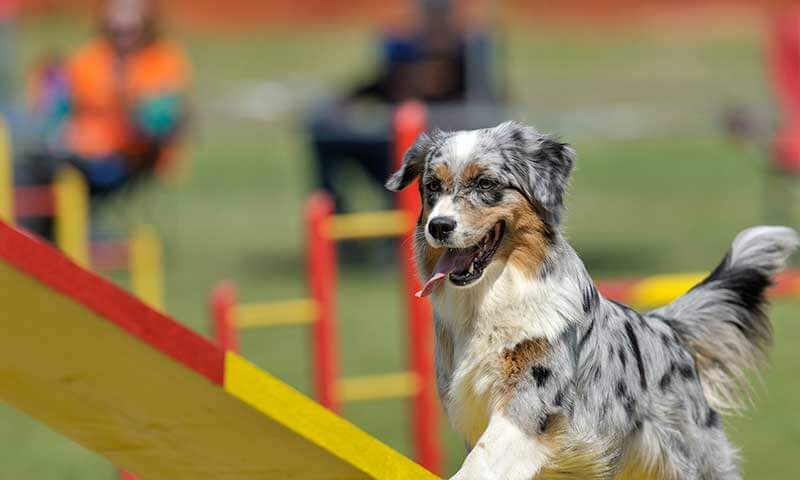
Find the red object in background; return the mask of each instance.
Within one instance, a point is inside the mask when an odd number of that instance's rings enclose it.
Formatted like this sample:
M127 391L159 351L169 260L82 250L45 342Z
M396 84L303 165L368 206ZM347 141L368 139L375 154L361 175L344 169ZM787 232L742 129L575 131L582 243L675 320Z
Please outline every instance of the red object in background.
M120 471L120 480L137 480L137 477L130 473L125 471Z
M55 214L55 196L51 185L43 186L22 186L14 188L14 216L19 219L51 217Z
M795 175L800 175L800 123L797 123L781 129L777 132L773 147L773 165L778 171ZM800 119L796 120L800 122Z
M10 21L16 14L17 4L16 0L0 0L0 22Z
M422 289L416 271L412 239L413 228L401 240L401 263L405 279L408 314L408 339L411 370L417 374L419 383L419 391L413 399L413 420L415 457L420 464L432 472L437 473L441 472L442 454L440 448L438 400L436 394L433 343L433 317L431 305L427 300L417 298L414 293ZM416 139L426 128L426 116L425 107L417 102L408 102L398 108L394 117L396 167L400 168L406 151L411 147ZM415 183L399 192L397 197L398 207L414 217L418 216L421 209L420 197Z
M336 383L338 376L338 346L336 312L337 273L336 269L337 261L334 242L324 230L326 221L334 212L333 201L326 193L314 193L306 203L306 222L307 228L306 253L310 293L317 306L317 317L312 327L312 342L315 394L318 402L336 413L340 411L339 400L336 389Z
M211 295L210 301L213 323L213 333L219 347L226 351L229 350L238 353L239 349L237 332L233 316L236 303L236 288L232 282L225 282L214 289Z
M773 166L778 170L785 173L800 174L800 7L780 11L774 18L771 28L771 37L769 45L768 60L778 102L783 118L783 125L777 133L773 146Z

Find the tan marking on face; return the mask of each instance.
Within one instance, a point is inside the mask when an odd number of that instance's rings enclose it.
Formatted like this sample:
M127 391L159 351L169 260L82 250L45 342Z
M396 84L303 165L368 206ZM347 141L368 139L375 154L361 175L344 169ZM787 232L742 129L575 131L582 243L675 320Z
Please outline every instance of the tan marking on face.
M484 173L485 169L483 165L478 162L471 162L465 166L460 176L460 180L461 184L467 184L473 181L478 177Z
M510 207L507 217L511 219L506 223L506 233L500 254L505 256L509 263L528 275L533 276L537 274L540 266L546 256L549 246L545 234L547 228L544 222L536 213L528 201L521 195L517 193L517 197Z
M443 187L451 187L453 183L454 179L453 173L450 168L446 163L438 163L432 167L432 172L435 177L442 183Z

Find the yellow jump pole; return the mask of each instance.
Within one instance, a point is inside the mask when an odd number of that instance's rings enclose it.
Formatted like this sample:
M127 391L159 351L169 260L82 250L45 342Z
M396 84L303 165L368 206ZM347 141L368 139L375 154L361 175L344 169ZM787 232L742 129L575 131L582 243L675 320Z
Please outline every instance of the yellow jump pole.
M161 244L158 234L151 225L143 225L136 228L129 239L129 253L130 271L132 290L138 298L156 310L164 311L165 307L164 290L164 281Z
M81 266L88 268L90 263L89 246L89 213L88 188L84 179L78 171L72 168L63 170L59 173L53 186L55 199L55 242L65 255Z
M13 187L12 151L10 137L5 120L0 115L0 219L9 223L13 223L13 197L14 199Z

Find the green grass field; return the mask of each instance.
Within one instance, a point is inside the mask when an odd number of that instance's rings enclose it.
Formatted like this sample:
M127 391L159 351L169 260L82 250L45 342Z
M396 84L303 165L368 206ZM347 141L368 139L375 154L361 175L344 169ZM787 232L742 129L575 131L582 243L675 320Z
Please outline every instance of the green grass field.
M545 24L519 25L505 32L507 69L516 117L561 133L580 153L568 204L567 233L595 277L712 269L739 229L775 217L765 210L766 183L760 154L730 144L718 131L718 114L728 102L740 100L768 111L770 96L763 77L758 31L753 27L671 31L664 28L603 29L565 28ZM298 114L287 114L268 122L232 117L222 106L246 85L268 79L300 86L299 78L332 93L369 70L372 53L368 28L330 28L311 31L273 31L227 34L181 32L196 67L196 121L188 143L194 174L180 187L151 189L130 204L113 206L114 224L154 223L163 235L167 253L168 311L199 332L207 331L206 294L217 281L226 278L237 280L243 300L281 299L304 295L301 211L303 200L312 188L310 161ZM785 301L773 310L777 336L771 364L755 394L755 409L728 422L730 434L742 450L746 478L796 479L800 470L793 457L800 449L800 419L794 403L800 396L800 383L794 370L800 362L800 324L796 321L799 303ZM404 343L399 279L394 267L343 267L340 300L342 367L347 374L380 373L402 368ZM114 476L111 464L0 404L0 480L109 479ZM308 393L310 376L306 332L284 329L244 333L244 354L280 378ZM403 453L410 453L405 401L349 405L345 416ZM24 24L20 30L21 62L27 64L48 48L73 44L86 36L86 24L57 20ZM448 472L454 471L464 454L460 443L445 425L448 445ZM359 208L368 209L375 196L359 177L352 180Z

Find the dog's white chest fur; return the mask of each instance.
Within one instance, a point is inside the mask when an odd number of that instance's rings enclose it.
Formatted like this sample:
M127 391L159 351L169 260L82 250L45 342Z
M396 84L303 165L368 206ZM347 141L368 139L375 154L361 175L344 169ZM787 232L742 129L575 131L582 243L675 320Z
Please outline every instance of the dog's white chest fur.
M538 338L556 339L567 327L562 312L574 310L574 306L561 304L564 297L553 284L532 279L509 265L496 265L486 272L487 278L474 288L467 290L457 289L447 283L432 299L438 319L442 324L449 342L437 342L437 367L450 381L442 395L446 412L453 427L473 446L485 429L491 413L499 400L499 391L507 380L500 360L504 351L527 339Z
M470 445L474 445L487 426L495 392L502 380L498 372L496 356L490 353L493 349L487 338L473 338L473 342L469 343L466 339L460 338L454 343L453 362L455 368L452 374L452 380L447 397L447 412L452 425Z

